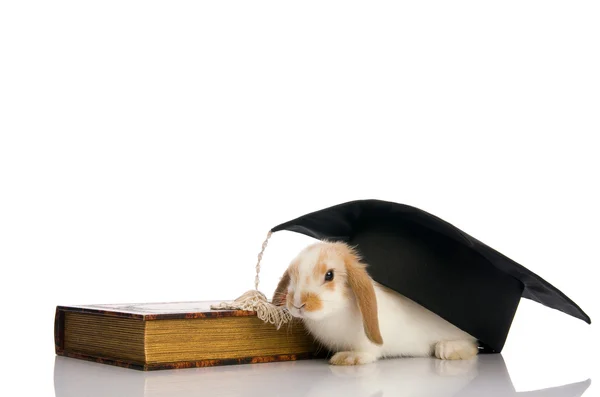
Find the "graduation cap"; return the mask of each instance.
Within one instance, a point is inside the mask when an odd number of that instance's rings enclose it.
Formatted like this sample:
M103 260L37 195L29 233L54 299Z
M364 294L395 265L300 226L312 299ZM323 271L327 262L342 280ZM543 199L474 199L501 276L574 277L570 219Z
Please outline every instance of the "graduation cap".
M498 353L502 350L521 297L527 298L587 322L592 322L577 304L556 288L531 271L445 221L424 211L407 205L377 200L357 200L334 206L310 213L274 227L271 232L286 230L303 234L320 240L341 241L355 247L367 265L370 276L378 283L392 289L414 301L448 321L479 340L483 352Z

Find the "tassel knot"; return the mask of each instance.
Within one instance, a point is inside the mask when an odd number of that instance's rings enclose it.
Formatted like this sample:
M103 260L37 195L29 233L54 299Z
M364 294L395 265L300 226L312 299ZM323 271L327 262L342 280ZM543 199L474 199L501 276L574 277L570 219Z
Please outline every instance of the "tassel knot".
M272 233L270 230L263 244L261 252L258 255L258 260L256 266L255 289L248 291L233 301L231 302L222 302L218 304L211 305L211 309L216 310L240 310L256 312L258 318L265 322L268 322L274 325L279 329L284 324L291 321L292 317L288 310L284 307L275 305L268 301L265 295L258 290L260 267L262 257Z

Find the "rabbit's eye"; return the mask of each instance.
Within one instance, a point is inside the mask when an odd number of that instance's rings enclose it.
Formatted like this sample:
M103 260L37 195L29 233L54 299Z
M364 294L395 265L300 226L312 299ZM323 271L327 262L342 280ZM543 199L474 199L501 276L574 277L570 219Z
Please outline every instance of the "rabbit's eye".
M334 275L333 270L329 270L326 274L325 277L325 281L332 281L334 277Z

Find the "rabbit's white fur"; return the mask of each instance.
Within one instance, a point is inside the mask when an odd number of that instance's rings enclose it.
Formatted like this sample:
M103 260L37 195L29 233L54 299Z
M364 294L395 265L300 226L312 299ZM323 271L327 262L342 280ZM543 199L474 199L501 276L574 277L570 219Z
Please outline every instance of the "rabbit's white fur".
M314 337L330 349L338 352L331 360L333 364L359 364L373 362L379 358L407 356L417 357L434 355L442 359L464 359L474 357L477 352L476 340L471 336L419 305L397 293L382 287L374 282L378 309L379 326L384 343L379 346L370 341L364 333L361 313L355 305L351 310L344 310L320 320L304 319L305 326Z
M319 242L304 249L292 262L281 281L274 298L274 302L285 302L293 316L302 318L309 332L320 342L330 350L336 352L330 360L331 364L346 365L364 364L373 362L380 358L409 356L413 357L434 356L441 359L466 359L474 357L478 351L476 339L420 305L394 291L384 287L373 281L353 249L342 243ZM328 270L333 270L335 280L328 282L322 278ZM366 283L361 287L357 279ZM371 314L369 307L374 309Z

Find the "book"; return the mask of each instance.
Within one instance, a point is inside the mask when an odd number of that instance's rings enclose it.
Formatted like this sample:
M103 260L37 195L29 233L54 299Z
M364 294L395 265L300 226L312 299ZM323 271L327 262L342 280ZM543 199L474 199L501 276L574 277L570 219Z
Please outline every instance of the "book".
M57 306L55 317L55 351L58 355L146 371L154 370L298 360L322 357L327 353L321 350L299 320L295 319L278 329L273 325L264 322L257 317L255 312L238 310L213 310L209 307L216 302L168 302L162 303L116 304L69 306Z

